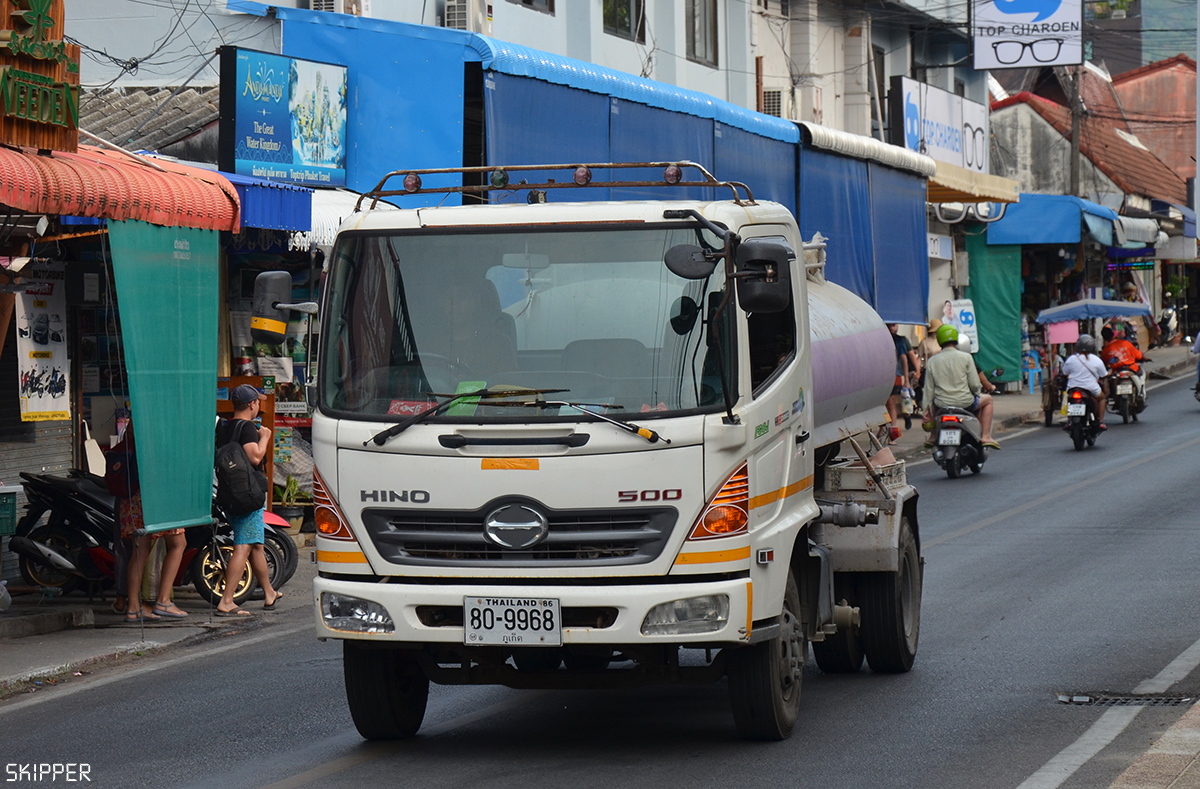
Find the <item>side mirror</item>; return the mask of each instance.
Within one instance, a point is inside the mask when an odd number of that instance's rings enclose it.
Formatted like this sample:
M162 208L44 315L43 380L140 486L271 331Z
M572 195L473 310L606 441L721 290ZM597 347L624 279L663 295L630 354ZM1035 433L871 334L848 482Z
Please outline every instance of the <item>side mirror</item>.
M690 332L696 323L700 311L698 303L689 296L682 296L676 299L672 307L669 322L673 330L677 335L682 336Z
M736 254L736 286L739 305L748 313L777 313L786 310L791 302L791 265L795 258L794 253L786 246L777 242L755 239L746 239L738 246Z
M702 280L708 278L713 272L717 264L717 260L710 257L700 246L681 244L668 249L664 257L664 262L670 271L681 278L691 280Z
M251 335L255 342L270 345L279 345L285 341L288 315L279 305L291 301L292 279L287 271L263 271L256 276L253 295L251 321Z

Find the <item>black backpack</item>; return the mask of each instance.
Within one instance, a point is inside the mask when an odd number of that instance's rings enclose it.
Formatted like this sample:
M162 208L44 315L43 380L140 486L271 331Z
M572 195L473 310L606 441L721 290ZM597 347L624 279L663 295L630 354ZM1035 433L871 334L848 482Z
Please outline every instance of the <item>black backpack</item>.
M215 452L215 469L217 481L217 503L231 516L244 515L265 507L267 488L267 477L251 463L241 443L237 440L240 433L240 423L247 420L222 421L222 427L232 425L229 437Z

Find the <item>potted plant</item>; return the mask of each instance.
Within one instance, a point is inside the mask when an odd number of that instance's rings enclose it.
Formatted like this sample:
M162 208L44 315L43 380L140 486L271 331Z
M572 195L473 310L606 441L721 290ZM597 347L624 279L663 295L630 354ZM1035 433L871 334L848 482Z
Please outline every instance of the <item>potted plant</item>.
M297 503L300 492L298 480L289 474L283 486L275 486L275 493L278 504L274 509L275 514L289 521L288 533L299 534L304 520L305 508Z

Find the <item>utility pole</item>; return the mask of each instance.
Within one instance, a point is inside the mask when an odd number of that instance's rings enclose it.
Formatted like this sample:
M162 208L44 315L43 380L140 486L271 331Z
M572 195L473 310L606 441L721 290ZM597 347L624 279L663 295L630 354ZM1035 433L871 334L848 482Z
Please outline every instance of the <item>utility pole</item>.
M1071 141L1070 164L1070 194L1076 197L1080 196L1080 134L1082 110L1082 103L1080 95L1080 65L1072 66L1070 106L1071 112Z

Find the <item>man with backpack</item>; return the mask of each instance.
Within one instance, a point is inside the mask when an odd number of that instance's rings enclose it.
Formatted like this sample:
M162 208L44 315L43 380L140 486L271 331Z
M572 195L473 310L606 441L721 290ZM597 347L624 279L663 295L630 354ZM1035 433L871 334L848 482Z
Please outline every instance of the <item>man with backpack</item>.
M264 594L264 610L272 610L283 595L272 587L264 549L265 488L264 493L256 502L242 505L243 511L231 510L229 504L225 505L234 538L234 548L226 569L224 592L215 612L215 616L232 617L250 616L249 612L237 606L233 598L247 561ZM260 401L265 398L255 387L245 384L236 387L229 393L234 409L233 417L218 424L216 437L218 464L231 453L221 451L228 445L238 446L262 478L261 467L270 447L271 430L254 424L260 410ZM218 501L230 497L229 485L220 467L218 467ZM236 466L242 459L238 457L228 462ZM255 509L244 511L255 504L259 505Z

